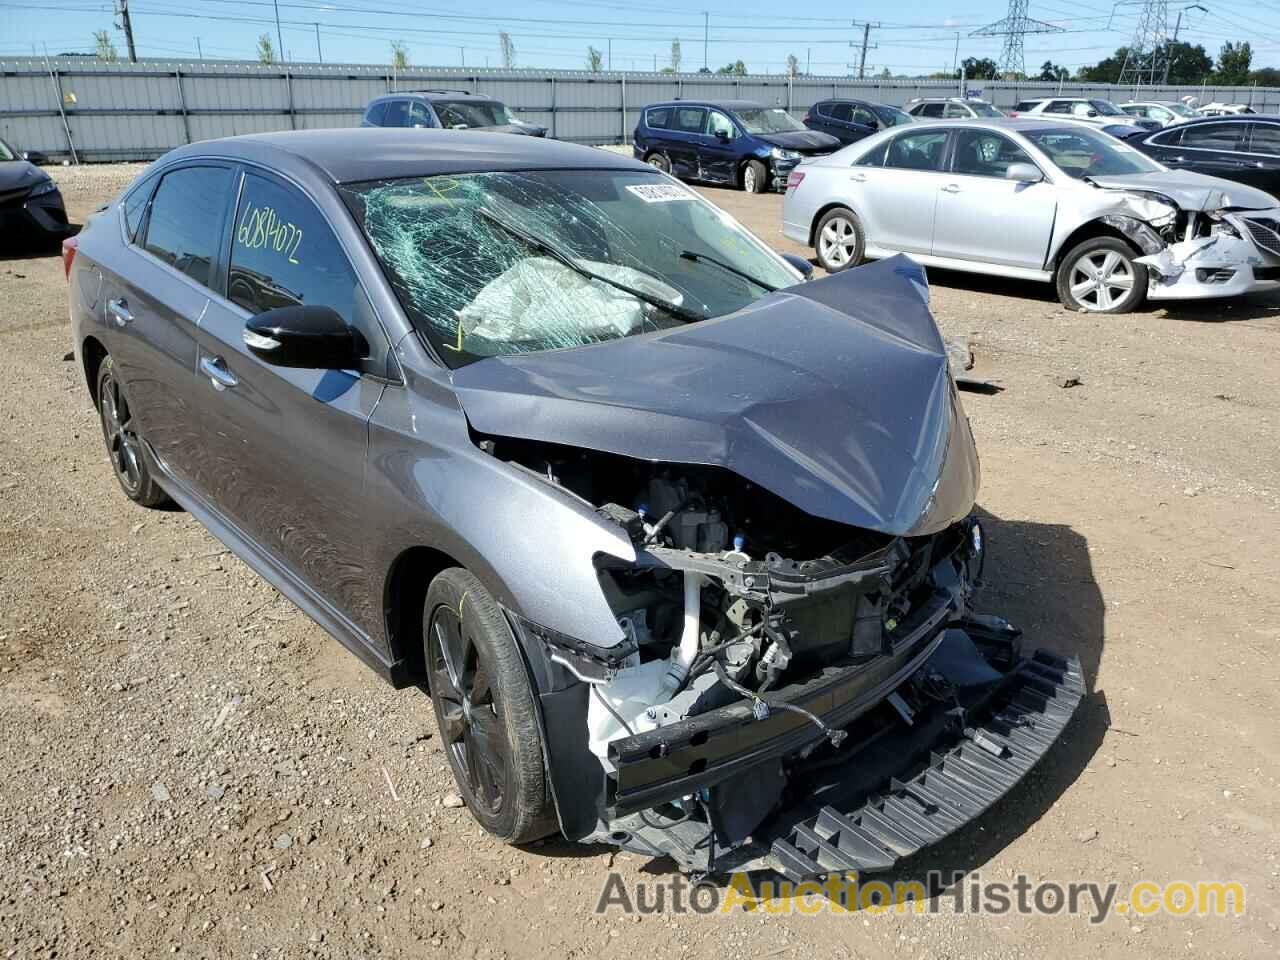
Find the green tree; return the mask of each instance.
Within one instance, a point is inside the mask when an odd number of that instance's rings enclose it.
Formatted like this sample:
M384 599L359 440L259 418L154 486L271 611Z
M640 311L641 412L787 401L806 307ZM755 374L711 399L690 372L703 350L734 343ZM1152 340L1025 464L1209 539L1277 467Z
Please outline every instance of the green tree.
M1271 87L1280 86L1280 69L1270 67L1266 67L1252 72L1249 77L1250 82L1258 84L1260 86L1267 86Z
M1193 84L1202 82L1213 71L1213 61L1201 44L1192 45L1184 42L1171 43L1167 52L1170 60L1169 73L1169 82L1175 84Z
M391 41L390 45L392 56L391 65L395 70L399 71L407 69L410 65L409 58L409 51L405 43L397 40L398 41Z
M587 68L592 72L600 72L602 68L603 56L602 52L593 46L589 46L587 56Z
M1037 80L1049 82L1059 82L1067 80L1070 76L1070 72L1067 68L1055 64L1050 60L1046 60L1042 65Z
M269 35L265 33L258 38L257 45L257 57L260 63L265 64L274 64L276 61L276 54L273 43Z
M99 60L113 63L118 61L118 52L107 30L100 30L93 33L96 49L96 56Z
M742 60L738 60L734 62L721 67L715 72L724 75L744 76L747 75L747 68Z
M1086 82L1109 83L1116 83L1129 53L1129 48L1123 46L1118 48L1112 56L1104 59L1090 67L1082 67L1077 74L1078 79Z
M1234 44L1229 41L1223 44L1218 59L1218 68L1213 78L1216 83L1233 86L1248 84L1252 53L1249 42Z

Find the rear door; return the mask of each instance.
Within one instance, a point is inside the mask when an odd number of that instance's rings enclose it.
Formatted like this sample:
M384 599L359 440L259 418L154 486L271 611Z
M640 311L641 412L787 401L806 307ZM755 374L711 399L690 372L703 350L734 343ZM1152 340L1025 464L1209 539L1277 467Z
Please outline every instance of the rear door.
M246 172L229 239L224 296L214 296L199 332L199 401L207 472L214 477L213 504L241 533L366 632L372 630L377 614L368 610L364 480L369 418L387 383L388 343L341 242L313 201L293 185L259 172ZM242 339L248 318L273 308L301 304L329 305L365 336L372 356L359 370L331 371L274 367L251 354Z
M1041 270L1047 253L1056 210L1056 189L1050 182L1022 183L1004 179L1008 167L1015 162L1036 165L1032 157L1007 135L984 129L956 130L949 174L940 179L932 249L932 255L970 261Z
M1250 164L1244 153L1248 140L1250 122L1242 119L1225 119L1215 122L1182 126L1179 149L1166 157L1161 156L1161 162L1173 167L1247 183L1250 175Z
M862 216L869 245L895 251L927 254L931 252L934 220L949 132L936 129L917 131L906 130L889 140L882 167L857 166L851 167L851 179L860 184L859 192L863 198L863 208L858 211Z
M233 167L202 162L171 169L161 177L143 215L133 242L102 262L104 280L99 305L107 325L107 346L126 389L128 404L137 429L168 470L187 483L197 483L198 418L194 410L197 329L210 299L209 281L216 276L219 251L218 237L232 204Z
M1280 198L1280 124L1257 121L1251 123L1250 143L1247 159L1253 166L1247 182Z
M698 179L700 166L700 150L703 140L707 117L707 108L675 104L667 136L669 158L672 166L672 173L679 177L687 179Z

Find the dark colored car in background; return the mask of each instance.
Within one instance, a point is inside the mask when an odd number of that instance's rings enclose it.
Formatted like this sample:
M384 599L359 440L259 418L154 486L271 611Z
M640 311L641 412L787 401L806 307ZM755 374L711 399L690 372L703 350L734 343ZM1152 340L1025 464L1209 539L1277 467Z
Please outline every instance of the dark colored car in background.
M703 101L678 100L647 105L642 111L634 134L633 151L636 158L681 179L731 185L755 193L784 188L791 170L805 157L825 155L839 149L842 141L833 136L808 129L783 109L745 100Z
M0 245L7 249L28 249L34 246L50 246L70 232L63 199L55 182L34 164L33 159L44 159L43 154L31 152L21 153L5 141L0 140Z
M363 127L470 129L542 137L546 136L547 128L526 122L516 117L504 103L486 95L459 90L424 90L392 93L376 98L369 103L361 121Z
M442 747L468 809L492 836L517 843L560 831L570 840L612 844L701 873L770 867L804 880L833 872L883 870L974 820L1016 785L1060 737L1085 692L1079 661L1020 653L1019 630L973 608L987 547L975 506L980 467L920 266L902 257L806 283L800 271L690 188L632 159L584 146L471 132L310 130L198 142L170 152L91 218L67 258L73 351L98 410L113 473L128 499L149 507L174 499L257 572L394 685L430 691Z
M1243 183L1280 197L1280 116L1250 115L1234 115L1197 119L1176 124L1140 138L1130 138L1127 142L1171 169L1187 170Z
M888 105L853 99L828 99L813 104L806 113L802 121L809 129L832 135L845 145L855 142L878 130L913 121L911 115L898 108Z

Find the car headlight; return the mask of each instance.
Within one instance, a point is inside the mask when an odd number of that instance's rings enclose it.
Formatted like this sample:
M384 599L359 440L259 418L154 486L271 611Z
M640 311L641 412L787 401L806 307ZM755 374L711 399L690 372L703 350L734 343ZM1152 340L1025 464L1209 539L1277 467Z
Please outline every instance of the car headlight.
M55 182L51 179L47 179L35 185L30 192L29 196L34 197L56 192L58 188Z
M770 152L771 156L775 159L782 160L794 160L798 159L802 156L799 152L788 150L778 147L773 147Z

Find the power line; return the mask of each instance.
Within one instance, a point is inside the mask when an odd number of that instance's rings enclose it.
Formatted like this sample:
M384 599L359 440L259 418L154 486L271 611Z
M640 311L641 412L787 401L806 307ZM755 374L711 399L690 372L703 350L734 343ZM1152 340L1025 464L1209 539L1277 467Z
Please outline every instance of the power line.
M1024 36L1028 34L1065 32L1062 27L1046 22L1032 19L1027 16L1028 0L1010 0L1006 18L971 32L970 37L981 36L991 37L1004 36L1004 43L998 67L1000 74L1008 79L1026 75L1024 45Z

